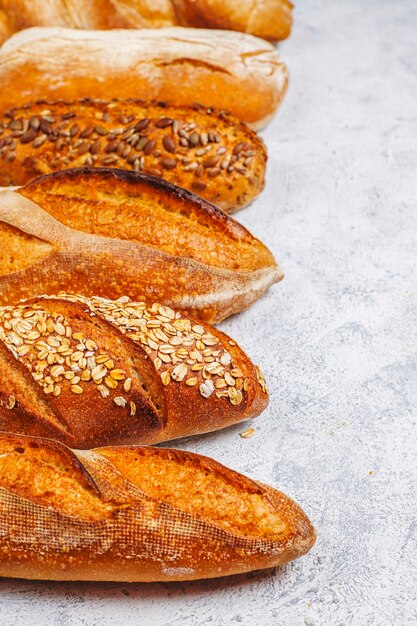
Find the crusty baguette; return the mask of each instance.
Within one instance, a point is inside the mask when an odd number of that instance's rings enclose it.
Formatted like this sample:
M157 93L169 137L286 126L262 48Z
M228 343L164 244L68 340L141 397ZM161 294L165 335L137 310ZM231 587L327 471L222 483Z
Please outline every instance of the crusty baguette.
M268 402L267 388L262 374L233 340L214 328L156 304L149 306L124 299L113 301L97 298L63 296L56 297L44 296L9 307L0 307L0 429L25 434L52 437L74 447L85 448L100 445L126 443L154 443L187 435L212 431L257 415L265 408Z
M257 128L264 126L274 114L285 92L287 81L287 72L274 46L258 38L243 34L226 31L174 28L154 30L131 30L89 31L59 28L32 28L18 33L5 42L0 51L0 112L38 99L57 100L72 100L82 98L135 98L162 100L181 106L188 106L197 102L205 106L229 111L239 119Z
M292 24L292 12L293 6L290 0L172 0L180 24L194 27L227 29L245 32L272 41L285 39L290 35ZM111 0L118 4L131 4L132 0ZM134 5L138 0L133 0Z
M46 439L21 437L1 432L0 437L0 576L36 579L65 580L168 581L218 577L281 565L307 553L314 543L316 535L314 527L299 506L284 494L235 472L206 457L175 450L152 448L103 448L80 452Z
M40 293L56 294L62 291L115 298L127 295L132 298L158 301L210 322L218 321L247 307L283 276L268 249L232 218L202 199L163 180L124 170L95 168L80 168L43 176L20 188L0 188L0 303L7 304Z
M43 101L10 110L0 117L0 185L22 185L39 175L70 167L91 166L120 167L144 172L161 177L194 192L230 213L252 201L263 188L267 155L263 142L248 126L230 116L200 107L168 107L161 104L129 100L108 102L88 100L70 102L47 103Z
M288 0L202 0L87 0L20 0L0 0L0 16L3 12L4 33L0 32L0 42L16 31L33 26L61 26L88 29L135 28L156 28L179 25L192 27L226 29L241 31L274 41L287 38L290 33L292 24L292 3Z

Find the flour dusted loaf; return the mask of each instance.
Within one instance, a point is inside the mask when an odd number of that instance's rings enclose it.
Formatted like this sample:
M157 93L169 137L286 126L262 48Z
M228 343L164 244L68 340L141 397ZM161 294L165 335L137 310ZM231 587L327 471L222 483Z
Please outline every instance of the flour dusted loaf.
M115 298L128 296L137 300L157 301L211 322L218 321L247 307L283 276L270 251L235 220L202 199L164 180L125 170L93 168L81 168L62 171L41 177L20 188L0 188L0 304L14 303L19 299L42 293L55 294L62 291Z
M160 448L114 447L83 451L72 450L51 440L23 437L0 433L0 576L36 579L65 580L158 581L185 580L223 576L280 565L307 553L314 543L316 534L313 526L299 506L284 494L228 469L214 461L196 454Z
M287 81L287 71L273 45L253 36L227 31L174 28L158 30L132 30L88 31L59 28L32 28L18 33L5 42L0 51L0 111L41 99L52 100L75 100L81 98L119 99L132 98L167 101L171 104L187 106L197 103L229 112L239 119L257 128L264 126L274 114L285 92Z
M52 103L41 102L9 110L0 119L0 185L22 185L39 175L70 167L87 166L119 167L148 173L163 178L192 191L230 212L248 204L263 188L267 154L262 140L244 124L232 117L203 107L176 107L130 100L110 101L81 100L69 103L62 102Z
M156 28L179 25L192 27L224 29L243 31L270 40L285 39L290 33L292 22L292 3L288 0L201 0L87 0L20 0L0 0L0 42L19 30L32 26L62 26L86 29L132 28Z
M153 443L187 435L212 431L257 415L265 408L268 402L267 388L262 374L233 340L213 327L175 312L168 307L159 304L147 305L123 298L117 301L64 295L56 297L43 296L10 307L0 307L0 430L51 437L77 448L123 443Z

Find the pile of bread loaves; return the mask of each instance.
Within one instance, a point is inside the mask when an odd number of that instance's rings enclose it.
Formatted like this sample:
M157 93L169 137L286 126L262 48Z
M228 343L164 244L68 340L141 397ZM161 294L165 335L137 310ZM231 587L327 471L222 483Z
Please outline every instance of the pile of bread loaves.
M257 415L268 405L268 390L262 373L234 341L211 325L244 310L283 276L270 250L228 214L250 203L263 189L267 152L256 132L274 115L287 87L287 71L272 42L289 36L292 4L287 0L147 0L0 0L0 85L0 448L0 576L60 580L162 581L221 576L283 564L306 553L315 542L315 530L304 512L287 496L204 457L172 449L139 446L219 429Z

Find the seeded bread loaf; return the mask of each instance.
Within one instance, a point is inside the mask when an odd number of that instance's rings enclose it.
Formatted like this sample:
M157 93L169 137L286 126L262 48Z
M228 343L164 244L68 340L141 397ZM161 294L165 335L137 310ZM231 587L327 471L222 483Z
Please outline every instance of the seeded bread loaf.
M5 42L0 51L0 112L40 99L68 101L83 98L118 99L137 98L149 100L161 100L180 106L188 106L197 102L205 106L228 111L242 121L250 123L254 128L262 128L274 114L285 92L287 81L286 69L273 45L250 35L225 31L176 28L153 30L131 30L89 31L59 28L32 28L18 33Z
M225 114L200 107L167 107L160 103L146 103L139 101L116 101L110 102L83 100L70 103L47 103L43 101L10 110L0 117L0 185L22 185L39 175L70 167L89 166L122 167L164 178L194 192L227 211L231 212L249 203L263 188L267 156L263 142L248 126Z
M231 217L202 199L163 180L124 170L95 168L81 168L62 171L36 179L22 188L0 188L0 303L6 304L41 293L55 294L64 291L86 295L94 294L115 299L125 295L135 299L158 301L208 321L218 321L247 307L283 276L270 251Z
M290 34L292 23L292 4L287 0L240 0L237 4L236 0L87 0L11 0L0 0L0 16L3 22L4 33L0 32L0 42L16 31L33 26L61 26L88 29L137 28L157 28L177 25L204 28L228 29L246 32L270 40L285 39Z
M314 543L316 535L314 527L299 506L283 493L252 480L200 455L162 448L113 447L84 451L72 450L50 440L0 433L0 576L36 579L65 580L168 581L218 577L280 565L306 554Z
M183 436L215 430L259 414L268 404L268 393L263 376L234 341L216 329L158 304L149 306L122 298L118 301L62 295L57 297L43 296L10 307L0 307L0 430L54 438L77 448L123 443L153 443Z

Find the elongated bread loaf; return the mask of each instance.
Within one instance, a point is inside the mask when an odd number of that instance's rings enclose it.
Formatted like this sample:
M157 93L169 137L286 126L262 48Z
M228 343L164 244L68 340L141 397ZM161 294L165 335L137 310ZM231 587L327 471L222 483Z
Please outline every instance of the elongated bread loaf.
M290 33L292 22L292 4L287 0L203 0L87 0L20 0L0 0L0 22L3 26L0 42L16 31L32 26L61 26L85 29L132 28L156 28L178 25L205 28L228 29L246 32L270 40L285 39Z
M57 297L43 296L14 306L0 307L0 430L51 437L78 448L121 443L153 443L183 436L215 430L259 414L268 404L268 393L263 376L234 341L216 329L175 312L168 307L157 304L149 306L123 298L117 301L61 295Z
M0 51L0 112L40 99L55 100L73 100L81 98L135 98L163 100L175 105L188 106L197 102L205 106L229 111L239 119L257 128L264 126L275 112L285 92L287 81L287 72L274 47L263 40L247 35L226 31L174 28L159 30L136 30L88 31L59 28L33 28L18 33L5 42Z
M137 447L103 448L83 452L69 449L51 440L22 437L0 433L0 576L36 579L67 580L154 581L185 580L223 576L280 565L307 553L315 542L315 529L301 508L285 495L233 471L206 457L175 450Z
M93 168L80 168L43 176L18 189L0 188L0 303L6 304L41 293L55 294L61 291L108 297L114 299L124 296L163 303L208 321L218 321L247 307L283 276L268 249L244 228L224 212L194 195L163 180L124 170Z
M71 102L37 103L10 110L0 117L0 185L22 185L39 175L70 167L91 166L120 167L148 173L168 180L194 192L229 212L246 205L262 190L267 156L263 141L244 124L228 115L200 107L172 107L132 100L106 102L89 100Z

